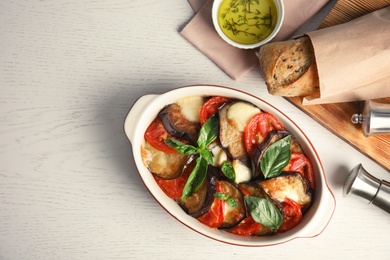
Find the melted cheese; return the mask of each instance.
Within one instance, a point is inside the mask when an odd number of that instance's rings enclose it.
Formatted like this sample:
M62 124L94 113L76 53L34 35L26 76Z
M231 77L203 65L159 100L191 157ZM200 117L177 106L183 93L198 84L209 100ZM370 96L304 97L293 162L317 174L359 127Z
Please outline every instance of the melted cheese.
M227 219L230 214L234 214L236 210L236 209L232 207L226 202L224 202L223 209L224 218Z
M238 160L234 160L232 164L233 167L235 171L236 179L235 177L235 182L238 183L249 181L250 181L252 177L252 173L251 169L242 163Z
M235 103L228 109L227 116L229 123L233 124L239 131L243 132L250 118L251 118L255 115L261 112L260 109L254 106L244 102L238 102L236 103Z
M176 175L180 171L181 171L185 164L186 160L186 156L179 153L165 153L156 149L150 145L146 140L141 147L141 152L142 160L145 166L152 172L156 174L161 177L169 178Z
M221 166L224 161L227 161L227 155L225 151L218 145L214 143L212 143L208 148L211 152L213 156L213 161L212 165L216 167L221 167Z
M303 179L298 177L292 176L280 176L275 178L264 181L260 184L264 191L268 194L273 198L279 201L283 201L287 198L293 200L302 206L306 204L310 203L311 199L309 195L306 192L306 187L304 186Z
M195 122L199 122L200 121L199 116L200 110L204 102L204 100L202 96L190 96L188 97L184 97L177 100L176 102L179 106L184 117L191 121Z

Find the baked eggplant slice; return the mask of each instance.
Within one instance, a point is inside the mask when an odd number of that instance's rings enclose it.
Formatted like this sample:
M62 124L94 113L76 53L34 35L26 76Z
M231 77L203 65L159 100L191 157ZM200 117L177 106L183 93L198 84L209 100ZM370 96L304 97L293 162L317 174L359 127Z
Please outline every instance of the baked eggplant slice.
M267 148L271 146L274 143L289 135L291 136L290 147L291 152L296 152L303 153L303 151L301 147L298 142L293 135L291 135L288 131L282 130L274 130L269 133L267 138L261 143L255 149L252 154L252 161L253 179L260 179L260 180L264 179L264 176L260 168L260 163L263 157L263 155Z
M213 167L208 166L208 172L206 178L203 182L199 189L190 196L184 200L180 198L174 199L182 208L185 212L195 218L197 218L202 215L208 212L214 200L214 195L216 192L216 177L214 176ZM193 168L188 168L185 170L192 171Z
M248 162L248 155L245 148L243 134L246 125L250 118L256 114L260 112L260 109L249 103L241 101L235 101L227 104L221 108L219 112L220 120L220 141L222 146L227 149L231 157L235 159L239 159L244 162Z
M246 216L246 209L243 195L241 191L235 183L227 179L220 179L218 181L221 186L221 193L227 196L227 198L232 199L236 202L234 206L230 205L226 200L224 206L224 219L219 229L228 229L233 227L240 223Z
M257 181L251 181L253 182L241 183L239 186L241 190L244 190L245 195L258 197L267 199L274 203L276 207L280 210L281 210L281 205L274 201L270 198L264 192ZM268 227L260 224L260 228L255 232L250 235L259 236L266 236L273 235L277 233L277 230ZM250 215L249 210L247 214L248 215Z
M181 108L178 104L174 103L164 107L158 114L160 118L164 127L169 134L178 138L179 139L183 139L195 144L198 138L199 132L201 127L199 122L189 120L186 116L182 113Z
M254 196L264 198L265 196L264 192L263 191L258 184L258 182L256 181L250 181L252 182L241 183L239 184L239 188L241 189L245 196Z
M301 206L302 212L305 212L310 206L312 202L313 195L312 190L304 177L298 172L282 172L279 176L272 178L259 182L259 186L268 197L277 202L281 203L287 198L291 199L297 203Z
M177 177L182 173L186 166L194 159L190 156L183 155L179 153L166 153L157 149L152 146L145 140L143 145L141 147L141 154L144 165L154 174L159 177L165 179L173 179Z

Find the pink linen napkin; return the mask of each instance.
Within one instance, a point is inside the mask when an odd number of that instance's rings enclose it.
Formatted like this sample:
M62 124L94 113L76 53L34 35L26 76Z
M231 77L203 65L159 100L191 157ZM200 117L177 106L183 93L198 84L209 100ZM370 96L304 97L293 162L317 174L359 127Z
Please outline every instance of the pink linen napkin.
M213 25L211 12L213 0L187 0L196 14L192 20L181 30L180 34L210 59L234 80L238 80L246 73L258 64L258 59L255 53L258 49L246 50L237 48L230 45L220 38ZM280 32L274 37L273 41L285 40L290 36L310 18L322 8L329 0L284 0L285 10L285 16Z

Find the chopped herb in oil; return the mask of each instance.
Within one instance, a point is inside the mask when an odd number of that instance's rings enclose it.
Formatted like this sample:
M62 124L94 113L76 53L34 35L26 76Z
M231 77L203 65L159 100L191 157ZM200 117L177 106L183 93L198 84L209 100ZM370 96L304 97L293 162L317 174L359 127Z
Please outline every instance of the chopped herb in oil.
M275 26L276 18L276 7L272 0L224 0L222 3L218 12L218 22L223 33L230 39L235 42L245 44L253 44L258 42L270 35Z

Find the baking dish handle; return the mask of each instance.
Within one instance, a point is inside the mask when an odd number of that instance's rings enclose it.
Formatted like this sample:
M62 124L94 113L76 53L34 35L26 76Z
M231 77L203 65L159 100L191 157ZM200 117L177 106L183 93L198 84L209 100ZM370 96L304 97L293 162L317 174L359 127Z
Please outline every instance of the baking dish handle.
M144 95L137 99L129 111L126 117L124 124L124 128L126 135L130 141L132 143L134 139L135 128L134 126L138 125L142 113L146 107L152 100L156 98L157 95L151 95Z
M316 215L315 214L316 220L312 223L324 223L324 225L319 225L311 226L311 230L307 232L306 237L314 237L321 234L325 228L326 228L333 216L336 206L336 201L334 196L331 190L326 185L325 190L325 191L322 195L323 197L320 202L322 206L317 210Z

